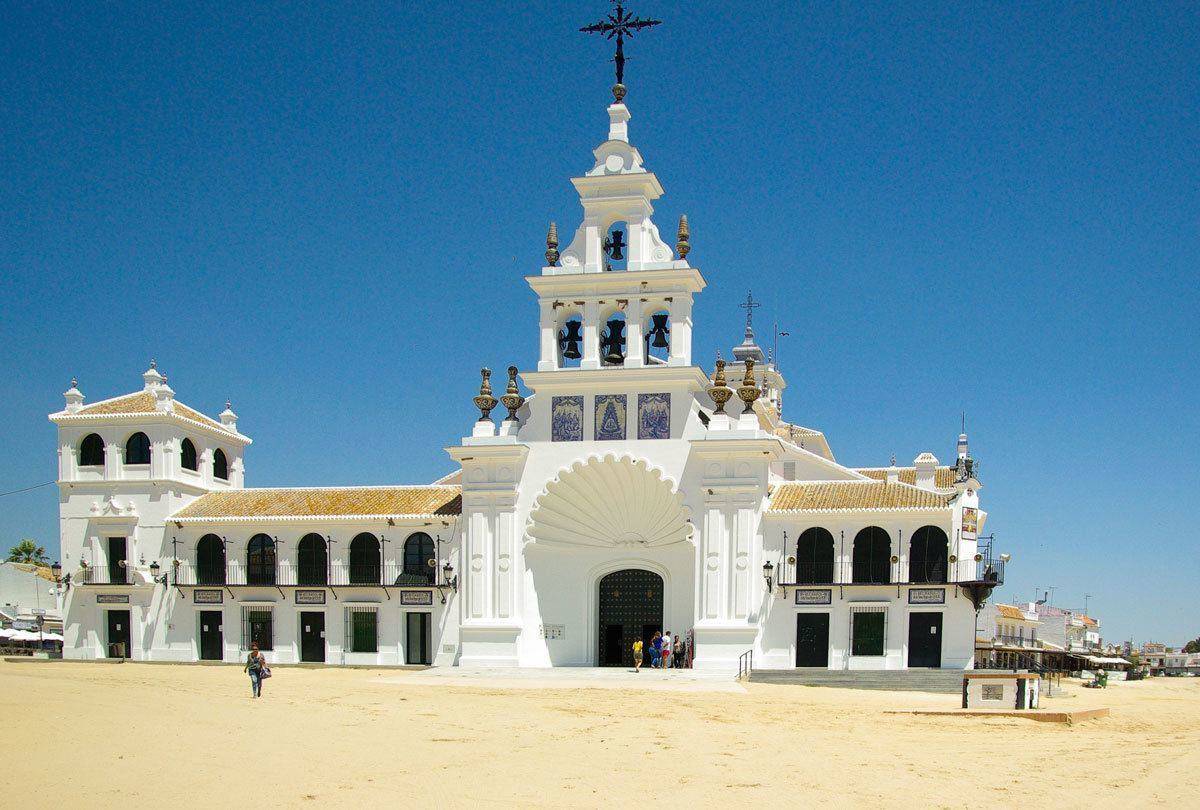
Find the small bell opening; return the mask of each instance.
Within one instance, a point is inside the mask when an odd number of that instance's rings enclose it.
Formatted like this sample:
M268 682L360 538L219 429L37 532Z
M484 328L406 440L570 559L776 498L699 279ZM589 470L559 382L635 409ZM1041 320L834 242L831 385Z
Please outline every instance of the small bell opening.
M627 269L628 240L627 241L628 229L625 222L616 222L610 225L602 245L605 258L605 271L623 271Z
M645 353L648 363L666 363L670 354L670 312L664 309L652 312L644 335L645 346Z
M579 367L582 356L582 317L575 312L566 316L562 321L558 334L559 366L564 368Z

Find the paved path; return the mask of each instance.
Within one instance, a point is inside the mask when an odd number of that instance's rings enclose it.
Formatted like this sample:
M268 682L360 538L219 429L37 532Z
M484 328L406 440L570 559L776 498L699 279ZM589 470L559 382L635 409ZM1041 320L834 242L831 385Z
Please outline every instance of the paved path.
M642 689L667 691L744 693L745 689L728 673L698 672L694 670L655 670L644 667L639 673L631 669L612 667L488 668L437 667L406 673L399 677L382 679L384 683L483 687L497 689L550 689L559 688Z

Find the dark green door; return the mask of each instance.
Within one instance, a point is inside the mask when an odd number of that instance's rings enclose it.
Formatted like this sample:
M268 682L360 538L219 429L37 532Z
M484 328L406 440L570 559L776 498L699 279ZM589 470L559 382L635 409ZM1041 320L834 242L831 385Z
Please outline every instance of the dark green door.
M221 611L213 611L208 610L200 612L200 660L223 660L223 615Z
M107 610L107 617L108 631L107 638L107 658L129 658L131 653L130 610Z
M664 585L662 578L652 572L639 569L626 569L609 574L601 579L599 586L598 659L599 666L633 666L632 646L635 640L642 638L646 649L645 660L649 663L649 647L654 633L664 631L663 618Z
M300 613L301 645L301 662L324 662L326 658L325 631L325 613L317 611L305 611Z
M909 668L940 668L941 662L942 612L914 612L909 615L908 664Z
M828 667L829 629L829 613L797 613L796 667Z
M431 654L431 614L427 612L407 612L406 617L406 653L405 664L412 664L430 665L432 661Z

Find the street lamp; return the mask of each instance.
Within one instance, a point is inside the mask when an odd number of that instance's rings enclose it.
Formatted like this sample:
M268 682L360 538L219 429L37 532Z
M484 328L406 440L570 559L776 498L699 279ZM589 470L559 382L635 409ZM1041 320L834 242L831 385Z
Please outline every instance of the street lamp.
M448 559L442 567L442 582L437 585L439 592L441 604L445 604L447 600L446 590L449 589L456 593L457 591L458 579L453 567Z
M168 585L169 573L163 573L160 575L161 568L160 563L156 560L150 564L149 569L153 580L156 584L161 583L166 587Z
M773 580L774 566L772 562L768 560L763 566L763 574L767 585L767 589L769 593L773 590Z

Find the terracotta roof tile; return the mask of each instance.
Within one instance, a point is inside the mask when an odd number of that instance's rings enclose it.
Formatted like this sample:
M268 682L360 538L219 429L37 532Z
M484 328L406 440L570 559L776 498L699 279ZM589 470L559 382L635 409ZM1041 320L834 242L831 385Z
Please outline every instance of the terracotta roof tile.
M458 516L461 512L461 486L398 486L393 487L359 487L302 489L272 488L232 490L207 494L175 513L171 519L206 519L377 516Z
M937 488L948 489L954 487L956 476L956 468L951 466L937 466L935 470L935 477L934 484ZM915 486L916 480L916 467L898 467L898 481ZM853 468L855 471L874 479L882 481L886 479L888 468Z
M1025 620L1026 616L1022 610L1016 606L1001 604L997 604L996 608L999 615L1005 618L1020 620Z
M848 481L789 484L783 484L777 487L771 498L768 511L775 512L828 510L942 508L949 502L946 496L895 483Z
M84 407L78 413L89 415L118 414L156 414L155 395L147 390L106 400ZM212 426L225 429L221 423L175 400L174 405L175 412L180 416Z

